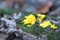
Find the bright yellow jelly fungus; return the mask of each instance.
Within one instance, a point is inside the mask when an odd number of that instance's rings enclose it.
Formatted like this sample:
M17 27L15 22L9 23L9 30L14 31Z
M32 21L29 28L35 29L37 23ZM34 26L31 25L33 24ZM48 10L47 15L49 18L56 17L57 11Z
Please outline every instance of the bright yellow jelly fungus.
M51 25L51 22L50 21L46 21L40 24L40 26L44 28L49 27L47 26Z
M23 20L23 23L28 25L26 26L33 26L31 25L35 24L36 20L36 17L32 14L29 15L24 17L27 18Z
M38 18L37 18L40 23L43 21L46 16L42 14L37 14Z
M40 14L39 12L37 15L38 17L42 15Z
M57 29L57 27L54 23L53 25L51 25L52 30L53 29Z

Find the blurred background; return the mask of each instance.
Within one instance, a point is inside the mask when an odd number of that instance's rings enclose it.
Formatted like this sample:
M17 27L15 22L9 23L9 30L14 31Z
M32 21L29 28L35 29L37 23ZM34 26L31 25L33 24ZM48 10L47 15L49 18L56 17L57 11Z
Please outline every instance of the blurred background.
M26 12L31 12L35 13L39 12L40 13L47 13L55 10L56 9L60 8L60 0L0 0L0 9L8 9L9 8L18 10L22 12L23 11L24 12L28 11ZM46 6L47 6L48 7L46 7ZM46 9L46 12L45 10ZM51 14L51 13L50 12L50 14Z

